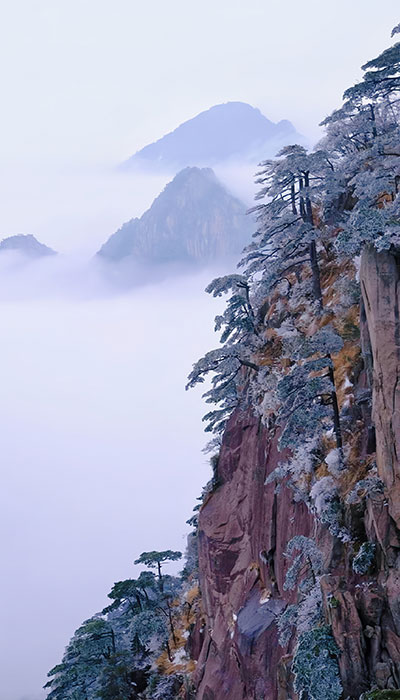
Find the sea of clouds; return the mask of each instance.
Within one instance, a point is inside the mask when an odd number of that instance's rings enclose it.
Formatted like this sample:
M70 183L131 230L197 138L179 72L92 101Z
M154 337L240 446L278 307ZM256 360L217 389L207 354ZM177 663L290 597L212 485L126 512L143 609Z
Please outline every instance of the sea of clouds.
M193 362L219 342L213 330L213 319L224 303L203 293L206 284L224 269L128 268L122 273L94 258L95 251L124 220L141 214L170 177L98 173L97 188L87 173L78 178L56 171L53 178L32 179L30 196L27 173L20 183L22 208L13 200L6 204L0 221L3 236L29 232L61 254L31 261L14 252L0 253L0 314L1 324L0 401L2 480L0 500L0 526L2 534L1 627L0 655L4 662L0 700L40 700L47 671L60 661L67 642L80 623L107 605L107 593L115 581L138 575L132 561L145 549L185 549L189 527L185 524L210 474L208 459L201 451L207 441L201 419L206 410L200 389L185 393L185 381ZM240 175L231 171L232 190L240 188ZM68 201L75 214L67 217ZM43 213L46 196L48 204L47 216Z

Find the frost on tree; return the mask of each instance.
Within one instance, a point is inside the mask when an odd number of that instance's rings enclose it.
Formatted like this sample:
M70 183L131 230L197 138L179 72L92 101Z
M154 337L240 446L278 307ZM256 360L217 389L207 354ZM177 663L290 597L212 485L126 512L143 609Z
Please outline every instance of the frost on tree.
M323 562L321 553L312 540L304 536L296 536L290 540L284 556L293 561L286 573L284 585L284 590L298 590L298 603L288 606L278 618L279 641L282 646L286 646L294 634L298 635L320 624L322 619L322 597L320 585L320 577L323 572Z
M250 288L246 279L243 275L235 274L215 279L205 290L214 296L229 295L224 313L215 318L215 331L222 331L220 341L223 346L209 352L195 364L188 378L187 389L204 382L208 374L212 372L211 387L203 395L207 403L214 404L218 407L204 416L203 420L207 422L206 431L218 433L222 432L231 413L239 404L240 392L239 388L243 380L243 368L249 368L257 373L258 367L252 357L263 341L258 331L250 294Z
M280 281L285 280L289 292L292 288L293 284L290 273L295 272L299 281L301 267L306 264L310 267L312 280L312 294L317 312L322 306L322 296L318 258L318 240L320 236L317 224L316 209L322 201L324 180L330 177L332 165L326 152L322 149L309 154L302 146L294 145L283 149L276 160L268 160L263 163L257 181L262 187L256 198L265 201L252 209L257 218L258 229L254 236L255 241L248 248L240 264L251 278L260 277L258 284L259 290L263 295L269 294Z
M356 255L365 244L372 244L379 250L400 246L399 204L398 197L400 176L399 113L400 67L400 41L363 66L364 73L363 80L345 91L343 106L322 122L327 128L327 134L322 145L330 151L336 174L346 191L341 219L342 232L338 236L338 248L343 254ZM332 199L331 193L326 192L326 200ZM392 32L398 33L398 25Z
M182 596L183 578L166 575L160 569L164 562L179 560L182 555L179 551L166 550L161 552L155 551L142 553L138 560L147 566L158 570L158 576L150 571L142 571L138 578L116 582L108 595L112 603L102 611L85 622L75 633L67 647L61 663L49 671L46 687L48 700L132 700L149 687L163 687L155 661L164 653L171 662L178 646L175 634L175 624L176 607L171 604ZM172 694L173 689L178 693L182 683L176 676L173 683L167 685Z

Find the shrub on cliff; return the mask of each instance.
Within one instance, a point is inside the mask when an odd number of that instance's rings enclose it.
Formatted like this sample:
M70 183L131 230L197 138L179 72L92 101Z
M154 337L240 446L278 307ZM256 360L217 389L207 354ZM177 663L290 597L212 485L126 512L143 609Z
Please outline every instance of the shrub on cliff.
M279 632L279 642L282 647L287 645L294 631L298 636L321 623L322 619L322 595L320 585L320 577L323 571L323 565L322 554L313 541L305 536L296 536L288 543L284 557L293 557L292 563L287 571L284 584L284 590L298 590L298 603L288 606L278 618L277 624Z
M352 567L355 572L362 575L368 573L374 564L375 556L376 545L371 542L364 542L361 546L357 554L353 560Z
M149 685L148 689L152 700L174 700L178 695L183 683L182 676L175 674L168 676L162 676L155 674L150 677Z
M292 667L294 678L294 686L300 700L339 700L342 694L342 686L340 680L338 661L340 651L334 640L329 626L315 628L300 635L295 651Z

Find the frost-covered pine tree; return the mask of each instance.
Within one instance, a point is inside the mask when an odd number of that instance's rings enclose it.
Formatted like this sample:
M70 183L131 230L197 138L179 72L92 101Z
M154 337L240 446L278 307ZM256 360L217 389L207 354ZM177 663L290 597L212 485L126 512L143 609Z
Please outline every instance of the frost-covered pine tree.
M149 568L157 570L158 578L161 590L163 581L162 567L165 562L176 561L182 558L182 551L165 550L163 551L157 551L143 552L134 563L136 564L143 564Z
M61 663L54 667L48 674L49 679L45 686L48 700L90 700L120 698L126 700L137 697L132 677L136 674L143 679L143 688L147 685L148 670L164 651L172 661L176 641L174 623L175 610L173 603L181 593L182 579L164 574L161 570L163 562L179 560L181 552L170 550L161 551L144 552L139 559L149 567L158 569L159 576L150 571L142 571L137 579L130 579L115 583L109 594L112 604L82 624L71 639L66 649ZM154 670L156 680L159 673Z
M144 606L149 602L149 594L156 589L156 585L155 575L149 572L142 572L137 580L132 579L116 582L108 595L109 598L113 600L112 610L126 602L134 614L142 611Z
M346 90L342 107L326 118L322 124L327 127L327 134L321 143L322 147L330 151L337 181L341 183L344 194L340 222L341 230L337 242L338 248L347 255L357 255L364 244L372 244L380 251L400 244L400 205L398 196L400 177L400 41L363 66L364 74L362 81ZM331 207L335 194L327 188L325 194L325 207ZM393 34L398 33L398 27L394 27Z
M281 406L278 412L278 420L282 426L282 433L280 439L280 446L295 449L303 444L305 440L310 440L325 427L332 423L338 448L342 448L342 437L333 370L332 354L336 353L343 347L343 341L331 326L325 326L310 336L298 333L287 342L287 352L293 362L288 372L283 376L278 385L278 393L281 400Z
M223 431L228 418L239 402L239 386L243 380L243 368L249 368L256 372L259 368L252 357L264 341L258 330L250 294L250 287L245 275L233 274L223 277L215 278L205 290L216 298L228 293L225 311L215 318L215 331L222 331L220 341L223 346L210 351L195 363L188 378L187 389L204 382L208 374L212 372L211 387L203 395L207 403L216 404L218 408L207 413L202 419L208 423L205 431L219 433Z
M91 700L95 698L100 688L99 679L99 671L116 651L115 634L111 623L96 615L84 623L75 633L66 649L62 662L52 669L48 674L49 680L45 686L49 691L47 696L48 700Z
M322 295L316 242L319 236L315 218L315 209L321 198L321 185L324 175L331 167L329 159L323 149L309 154L302 146L294 145L283 148L276 159L263 162L257 181L262 187L255 198L266 201L250 210L256 214L258 229L254 237L254 243L248 247L240 264L245 270L248 277L259 280L258 287L261 294L266 296L283 278L291 288L290 273L294 272L298 275L302 266L306 264L311 268L313 297L317 307L322 307Z
M285 295L308 305L312 315L319 316L323 311L323 300L321 288L319 252L321 234L318 212L322 205L326 184L334 179L334 167L326 151L321 149L308 154L303 147L295 145L284 148L275 160L266 161L258 180L262 187L256 198L265 200L253 210L257 213L258 227L254 244L250 246L240 265L244 267L248 279L253 281L260 302L285 280L287 286ZM312 439L317 427L328 417L332 418L337 447L342 448L342 437L332 358L332 354L339 350L342 343L333 329L321 329L310 339L304 329L294 327L286 357L292 365L277 387L282 403L279 415L284 433L281 438L281 445L295 447L298 442ZM309 299L303 297L305 286L301 275L304 269L311 271L311 295Z

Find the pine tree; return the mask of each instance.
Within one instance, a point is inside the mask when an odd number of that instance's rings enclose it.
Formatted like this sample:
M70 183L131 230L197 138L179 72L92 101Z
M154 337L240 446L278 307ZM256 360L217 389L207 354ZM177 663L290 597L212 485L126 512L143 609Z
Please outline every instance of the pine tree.
M182 558L182 553L179 551L166 550L164 551L158 551L144 552L134 561L135 565L139 564L143 564L150 568L156 568L158 573L159 582L161 583L163 579L162 572L162 564L169 561L176 561Z
M335 176L345 193L340 222L342 229L337 242L339 251L347 255L357 255L365 244L372 244L380 251L400 244L400 213L398 196L400 179L400 149L399 145L400 129L400 41L363 66L364 73L363 80L345 91L343 106L334 112L321 123L327 127L327 134L321 145L331 152L331 159L335 166ZM332 206L333 200L332 192L326 190L325 207ZM397 26L392 34L399 32Z
M187 389L204 382L210 371L214 375L211 381L212 387L202 395L208 403L216 404L218 408L204 415L203 420L208 423L205 431L219 433L224 430L227 420L240 401L240 386L243 382L243 368L249 368L255 372L259 369L253 358L254 353L263 345L263 339L258 330L250 294L250 287L245 276L235 274L214 279L205 290L216 298L229 293L229 296L224 313L215 318L215 331L223 330L220 341L223 346L209 352L194 364L193 369L188 378Z
M312 289L316 308L322 308L322 297L317 249L318 231L315 218L315 210L321 199L323 178L326 172L332 168L325 151L320 150L309 154L302 146L294 145L283 148L276 159L263 162L257 181L262 187L255 199L267 200L250 210L257 216L258 230L254 235L255 241L247 250L240 266L245 268L246 276L251 279L261 275L261 279L258 285L263 295L268 295L277 284L285 278L289 288L293 285L288 277L294 270L298 276L301 267L306 264L310 266L312 277Z
M182 579L162 573L162 564L169 561L177 561L182 557L181 552L170 550L161 551L144 552L137 561L158 570L158 577L151 571L142 571L138 578L116 582L108 595L113 602L99 614L95 615L80 626L68 644L61 663L50 671L45 688L48 692L47 699L52 700L78 700L116 699L132 700L138 696L139 684L144 691L148 683L150 667L165 650L172 661L170 637L176 646L174 622L174 602L181 593Z

